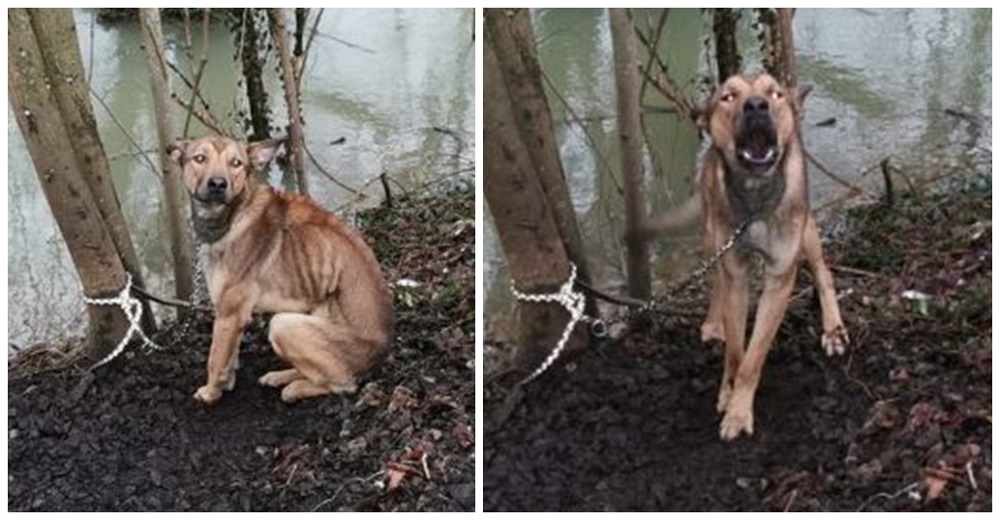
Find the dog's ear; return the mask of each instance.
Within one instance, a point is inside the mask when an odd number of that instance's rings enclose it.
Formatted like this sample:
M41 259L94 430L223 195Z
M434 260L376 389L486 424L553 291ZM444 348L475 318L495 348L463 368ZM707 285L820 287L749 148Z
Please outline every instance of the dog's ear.
M250 159L252 167L254 171L260 171L265 169L274 156L278 148L284 142L279 139L270 139L268 140L255 142L247 144L247 153Z
M813 90L813 85L806 84L804 85L797 85L790 94L793 101L795 110L797 114L802 114L805 100L808 95Z
M179 164L183 164L183 162L189 141L179 139L167 145L165 150L170 158Z

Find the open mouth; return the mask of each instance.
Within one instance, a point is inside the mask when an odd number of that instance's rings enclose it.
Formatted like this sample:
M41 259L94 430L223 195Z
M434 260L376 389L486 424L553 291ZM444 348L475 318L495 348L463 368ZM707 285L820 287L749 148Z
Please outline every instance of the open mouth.
M758 120L744 125L744 130L736 144L736 157L746 167L757 170L770 168L778 161L779 151L776 133L769 120L762 122Z

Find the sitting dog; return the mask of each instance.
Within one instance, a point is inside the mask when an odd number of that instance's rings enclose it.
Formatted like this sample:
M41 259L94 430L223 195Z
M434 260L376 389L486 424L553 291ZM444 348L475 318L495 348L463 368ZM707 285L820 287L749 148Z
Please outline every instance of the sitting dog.
M269 339L274 351L292 368L266 373L259 380L260 384L283 388L280 397L287 403L314 396L355 391L357 378L381 359L390 341L392 321L392 299L378 262L359 234L306 197L284 194L256 181L252 172L265 169L281 142L273 140L247 144L223 137L207 137L170 144L166 152L182 166L184 184L190 195L194 231L207 248L207 284L215 312L212 342L207 363L207 381L193 396L205 404L212 404L235 385L239 338L253 311L276 313L269 323Z
M701 331L702 341L721 340L725 345L725 361L716 409L724 415L719 429L722 440L733 440L742 433L753 434L753 402L764 362L787 307L800 260L804 258L812 270L822 309L823 334L821 344L829 355L842 354L849 340L841 318L831 273L823 259L817 225L810 211L804 153L798 125L801 104L809 89L788 89L768 74L730 76L714 93L698 118L699 126L708 129L712 142L697 178L698 192L679 208L650 219L638 231L642 239L683 228L701 216L703 228L703 247L706 255L714 255L745 222L746 226L733 248L724 254L715 270L709 309ZM759 253L764 259L764 284L749 344L744 351L748 305L748 260L751 253Z

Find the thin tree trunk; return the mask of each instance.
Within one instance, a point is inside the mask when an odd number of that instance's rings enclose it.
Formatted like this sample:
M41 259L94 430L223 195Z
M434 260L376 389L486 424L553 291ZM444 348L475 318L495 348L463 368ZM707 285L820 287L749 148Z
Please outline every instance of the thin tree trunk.
M779 36L780 47L779 51L781 57L780 61L781 65L780 70L781 75L780 79L785 85L793 88L797 86L797 73L794 47L792 22L794 13L794 9L788 8L779 8L777 11L777 33Z
M284 18L284 11L280 8L271 8L269 12L271 23L271 32L279 59L279 64L281 69L283 86L288 113L288 149L290 157L290 163L296 178L299 192L307 195L309 191L305 168L304 137L302 127L302 120L296 76L296 67L293 60Z
M100 298L116 295L125 285L126 271L83 172L77 162L73 144L51 87L66 77L48 77L39 44L34 34L28 9L8 9L8 89L10 103L50 208L68 248L86 296ZM108 306L88 306L88 324L84 355L94 361L110 352L125 333L130 324L120 309ZM46 54L57 51L47 48Z
M182 195L182 183L178 165L166 154L166 148L176 136L171 112L169 78L165 63L163 39L159 10L154 8L142 8L140 12L140 22L151 78L151 84L158 140L165 208L167 217L168 232L174 263L175 291L177 299L188 301L193 291L193 253L186 213L181 207ZM177 314L182 315L187 311L179 309Z
M797 86L797 75L795 69L795 62L792 23L794 9L758 9L757 11L760 28L761 53L765 70L787 86Z
M495 223L507 263L510 276L520 291L532 293L556 291L567 278L570 271L564 246L529 152L522 139L515 116L515 104L508 92L501 67L494 50L493 33L485 30L484 53L484 193ZM513 358L514 368L522 373L536 369L555 346L568 320L568 314L555 304L522 303L520 304L519 339ZM572 335L568 349L573 350L585 347L588 338L581 327Z
M142 271L110 175L110 167L99 135L90 100L82 63L72 10L68 9L30 9L29 13L32 28L41 51L47 77L58 79L51 83L54 98L58 104L61 116L69 135L75 137L72 142L78 168L83 174L102 218L124 266L138 286L144 286ZM142 327L148 332L155 330L156 324L149 302L144 300Z
M740 72L741 68L741 58L736 39L736 31L739 14L738 10L727 8L715 8L713 12L713 28L719 84L723 82L729 77Z
M643 152L643 140L640 123L637 75L637 54L632 20L627 10L622 8L610 9L610 20L616 79L618 122L623 182L625 187L626 225L626 236L635 236L638 228L645 219ZM627 243L626 265L628 277L629 294L634 298L646 299L651 295L650 270L647 244L641 240L629 239Z
M252 142L267 140L271 138L270 127L270 112L268 95L263 82L264 61L260 52L262 36L266 35L266 31L258 31L256 14L259 10L247 7L242 22L243 37L241 54L242 66L250 112L251 133L248 139ZM257 172L262 175L266 178L266 172Z
M489 33L511 99L515 101L516 121L522 142L526 145L552 212L568 257L577 266L578 276L583 282L590 282L591 278L584 246L579 230L576 213L570 197L555 138L554 127L543 84L542 74L537 58L534 34L528 9L484 9L484 31ZM588 301L588 311L596 312L596 305L591 297Z

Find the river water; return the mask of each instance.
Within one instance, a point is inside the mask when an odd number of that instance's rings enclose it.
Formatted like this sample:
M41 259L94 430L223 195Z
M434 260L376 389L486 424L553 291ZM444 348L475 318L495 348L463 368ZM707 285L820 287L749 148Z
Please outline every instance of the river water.
M396 9L346 10L326 9L321 20L303 81L303 107L307 146L320 165L346 185L368 195L362 199L317 174L315 165L310 164L312 195L326 207L344 213L377 202L383 188L373 180L386 171L395 189L418 190L438 180L467 179L473 176L475 107L474 103L475 53L472 35L474 9ZM162 295L172 295L172 271L161 206L159 178L132 144L151 154L157 149L148 71L137 21L124 21L106 26L94 22L93 10L76 10L75 14L82 55L96 96L108 107L93 103L105 150L111 161L113 179L151 290ZM79 333L84 325L84 307L76 274L43 195L18 128L8 108L8 340L17 348ZM209 34L208 61L201 89L215 114L228 128L239 129L236 114L239 68L234 58L233 36L224 24L212 23ZM267 67L266 78L275 125L285 126L285 112L273 57ZM183 72L190 69L182 48L183 36L180 23L164 21L169 54ZM194 50L201 49L200 22L195 24ZM179 133L183 120L179 112L174 115ZM201 21L201 11L191 10L195 21ZM272 172L272 182L280 182L280 175ZM196 125L193 136L206 132ZM175 88L182 84L173 76Z
M800 83L815 86L807 101L803 134L807 149L825 169L865 188L871 197L880 193L881 175L872 171L885 157L914 177L943 174L991 163L992 10L802 10L795 12L794 38ZM613 63L607 15L603 10L551 10L534 10L533 19L541 66L554 88L549 94L562 160L590 262L600 286L624 293L623 199L621 194L616 132ZM688 195L701 144L691 125L666 112L647 112L645 117L654 143L646 162L647 198L653 210L668 207ZM707 96L701 79L711 68L712 57L703 44L711 28L710 18L697 9L670 9L659 49L676 83L699 100ZM488 334L501 340L513 337L513 307L507 289L507 275L495 230L487 210L484 242ZM660 242L654 246L654 280L689 272L696 258L694 238ZM838 199L846 189L810 164L811 195L814 207L821 208ZM745 71L761 70L751 17L745 11L737 34ZM660 10L638 10L636 24L644 30L659 19ZM970 124L946 113L949 108L986 117L981 125ZM646 105L665 107L666 103L650 88L643 99ZM817 126L817 122L837 118L834 125ZM646 61L640 44L640 61Z

